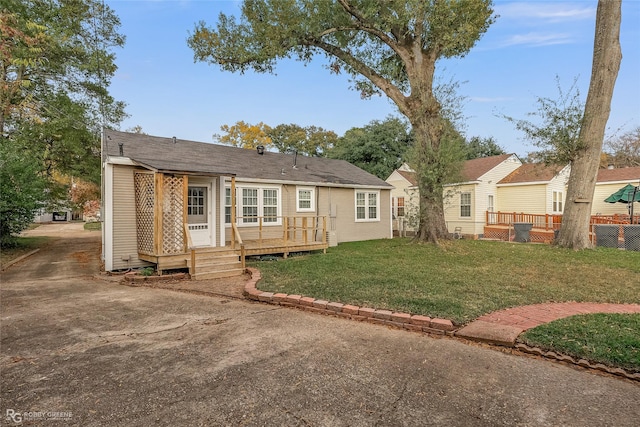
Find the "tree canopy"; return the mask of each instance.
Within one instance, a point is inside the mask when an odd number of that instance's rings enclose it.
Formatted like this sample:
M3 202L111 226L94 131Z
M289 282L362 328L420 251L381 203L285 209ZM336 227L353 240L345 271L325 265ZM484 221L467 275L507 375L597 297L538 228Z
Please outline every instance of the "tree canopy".
M449 157L440 154L441 145L446 126L441 116L441 106L433 90L436 63L439 59L464 56L493 22L492 2L488 0L394 0L382 2L375 0L245 0L242 4L240 18L220 13L215 29L202 22L198 23L188 40L196 60L218 65L221 69L234 72L272 72L278 60L291 57L307 63L318 53L329 57L331 72L347 72L353 80L354 86L365 97L382 92L393 101L412 126L415 138L414 165L419 168L418 175L420 194L420 226L417 238L435 242L449 236L444 219L443 197L443 176L432 172L442 171L452 166L439 164Z
M344 136L340 137L332 150L328 152L328 157L345 160L382 179L386 179L393 171L401 166L403 162L408 160L407 156L413 144L413 137L406 122L398 118L390 117L383 121L374 120L363 127L350 129L345 132Z
M22 204L21 199L10 196L16 191L26 191L41 203L59 195L59 191L53 191L57 184L53 177L55 173L79 177L94 183L100 183L100 151L99 134L102 126L116 126L125 117L124 104L113 99L108 92L109 83L116 70L112 49L124 45L124 37L118 33L119 18L100 0L4 0L0 6L0 126L0 142L3 146L1 162L12 167L21 163L34 175L33 187L26 189L27 181L10 181L2 187L2 222L10 220L11 213L24 208L33 210L33 205Z

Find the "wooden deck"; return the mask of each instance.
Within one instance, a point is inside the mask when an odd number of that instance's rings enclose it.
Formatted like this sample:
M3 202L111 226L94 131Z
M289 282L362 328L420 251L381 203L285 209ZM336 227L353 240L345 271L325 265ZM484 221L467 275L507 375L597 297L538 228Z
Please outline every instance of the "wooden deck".
M290 253L316 251L321 250L325 252L329 245L328 242L293 241L281 239L245 240L242 246L237 243L232 247L229 241L225 247L197 247L190 251L178 254L164 255L158 255L138 254L139 259L154 263L159 273L166 270L189 269L192 277L197 280L204 279L209 279L239 275L244 272L245 264L244 258L248 256L267 255L277 255L281 254L286 258Z

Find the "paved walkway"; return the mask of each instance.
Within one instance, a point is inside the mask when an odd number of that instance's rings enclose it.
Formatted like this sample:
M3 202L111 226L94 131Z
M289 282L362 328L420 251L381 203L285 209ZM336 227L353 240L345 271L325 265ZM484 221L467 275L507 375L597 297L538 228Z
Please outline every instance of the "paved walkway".
M581 303L575 302L566 302L564 303L550 303L522 306L498 311L482 316L456 332L457 336L470 339L503 345L513 346L518 336L527 330L555 320L579 314L602 313L640 313L640 304Z

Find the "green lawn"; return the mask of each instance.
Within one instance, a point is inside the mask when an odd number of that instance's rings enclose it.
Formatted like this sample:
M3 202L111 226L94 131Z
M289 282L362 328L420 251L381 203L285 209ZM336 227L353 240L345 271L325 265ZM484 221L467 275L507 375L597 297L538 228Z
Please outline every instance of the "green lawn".
M48 237L41 236L39 237L18 237L12 240L12 244L8 247L3 247L0 251L0 265L4 267L8 263L13 260L32 251L45 245L49 239Z
M583 251L573 251L546 245L464 240L443 243L441 249L431 245L411 243L408 239L394 239L341 244L324 254L318 253L276 261L254 261L249 264L260 269L263 277L258 286L261 290L308 296L339 302L450 319L460 326L486 313L510 307L547 302L579 301L588 302L640 303L640 253L601 248ZM523 338L528 344L586 359L640 372L640 315L596 316L575 316L532 329Z
M258 285L261 290L305 295L337 302L388 309L449 319L458 324L466 323L486 313L514 306L548 302L575 301L626 303L640 303L640 253L608 249L573 251L546 245L464 240L445 242L441 248L426 244L413 244L407 239L389 239L373 241L345 243L328 250L327 254L316 253L287 260L249 263L262 271L263 279Z
M610 366L616 366L640 373L640 314L599 314L579 315L557 320L530 330L524 333L519 339L529 345L539 347L545 350L552 350L578 358L582 358Z

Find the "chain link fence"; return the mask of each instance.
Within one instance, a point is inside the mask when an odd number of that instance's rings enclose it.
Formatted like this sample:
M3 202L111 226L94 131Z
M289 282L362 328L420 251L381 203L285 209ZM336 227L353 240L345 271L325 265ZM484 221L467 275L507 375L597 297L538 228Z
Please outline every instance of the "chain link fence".
M640 224L624 224L620 225L616 224L593 224L594 245L598 247L606 247L622 249L636 251L640 251Z

